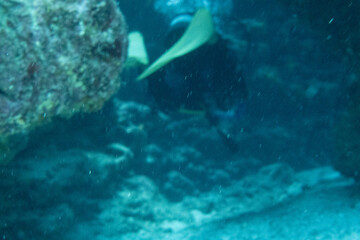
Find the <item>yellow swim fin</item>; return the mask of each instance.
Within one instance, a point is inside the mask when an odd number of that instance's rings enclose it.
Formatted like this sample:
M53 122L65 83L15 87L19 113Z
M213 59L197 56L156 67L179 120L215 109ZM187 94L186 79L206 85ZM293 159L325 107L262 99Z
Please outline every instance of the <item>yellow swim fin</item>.
M129 33L128 38L129 41L128 54L127 60L125 64L126 67L132 67L140 65L147 65L149 64L149 60L144 41L142 34L140 32L136 31L137 32L133 32Z
M179 40L166 52L145 70L136 80L142 80L170 62L175 59L189 53L194 50L198 48L207 42L213 37L215 32L213 23L212 18L210 13L207 9L203 8L198 10L195 14L193 18L185 32Z
M199 116L204 117L206 114L205 110L194 110L183 108L179 108L178 111L179 113L187 115Z

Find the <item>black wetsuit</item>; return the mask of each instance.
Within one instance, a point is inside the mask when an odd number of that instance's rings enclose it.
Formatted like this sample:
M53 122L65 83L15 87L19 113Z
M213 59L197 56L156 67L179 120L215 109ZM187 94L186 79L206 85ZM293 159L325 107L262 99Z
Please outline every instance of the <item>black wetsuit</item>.
M244 99L247 94L245 83L237 67L236 58L227 46L226 42L220 38L213 44L206 44L188 54L173 61L152 75L148 77L149 91L163 111L175 111L181 108L189 110L203 110L208 111L212 109L217 109L223 111L227 111Z

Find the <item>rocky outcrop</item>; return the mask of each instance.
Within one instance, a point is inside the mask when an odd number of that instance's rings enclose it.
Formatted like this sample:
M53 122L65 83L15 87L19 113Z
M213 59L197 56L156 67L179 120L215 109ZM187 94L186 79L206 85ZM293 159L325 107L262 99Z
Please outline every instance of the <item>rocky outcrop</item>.
M322 0L316 2L308 0L298 0L294 1L284 0L278 0L299 16L316 31L323 39L329 50L342 57L349 65L351 78L347 81L341 82L347 87L347 94L341 98L347 100L347 106L344 111L339 111L342 116L336 121L335 133L337 152L337 156L333 161L333 166L339 171L346 176L352 177L359 181L360 179L360 163L359 158L360 148L359 125L360 107L359 109L360 93L360 47L359 43L360 39L360 15L358 14L360 7L360 3L356 1L343 1L339 0L331 1L326 1Z
M87 1L77 0L58 1L54 0L10 0L0 2L0 163L9 160L26 144L26 138L29 132L35 127L51 121L56 116L69 117L78 112L88 112L99 110L107 99L120 87L119 75L126 56L127 38L125 21L114 0L91 0Z

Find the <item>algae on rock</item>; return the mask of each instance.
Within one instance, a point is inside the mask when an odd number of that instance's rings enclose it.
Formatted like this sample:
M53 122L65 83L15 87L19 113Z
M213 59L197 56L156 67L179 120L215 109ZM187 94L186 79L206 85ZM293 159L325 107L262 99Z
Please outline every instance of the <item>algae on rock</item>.
M120 85L119 75L126 57L127 39L127 28L123 17L114 0L66 0L62 1L50 0L9 0L0 2L0 162L7 160L27 144L12 144L13 137L20 135L25 137L35 127L50 121L54 117L58 116L69 117L78 112L90 112L100 109L106 100L110 98Z

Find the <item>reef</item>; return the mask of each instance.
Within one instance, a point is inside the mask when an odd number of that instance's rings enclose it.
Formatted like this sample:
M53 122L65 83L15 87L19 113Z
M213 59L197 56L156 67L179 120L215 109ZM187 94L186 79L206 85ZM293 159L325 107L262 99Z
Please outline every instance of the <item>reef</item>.
M342 82L347 90L346 94L342 97L347 103L344 111L340 111L338 119L336 123L334 134L337 151L337 157L333 160L333 164L336 169L346 176L352 177L357 180L360 180L360 139L359 122L360 110L359 106L360 96L360 26L360 17L358 13L360 8L360 3L357 1L343 1L339 0L329 1L319 1L315 2L308 0L299 0L295 1L279 0L292 10L296 14L310 25L322 38L324 44L328 46L328 49L339 56L341 56L351 69L351 78Z
M26 145L28 133L36 127L49 122L55 117L64 117L68 118L79 112L92 112L100 109L106 101L116 92L120 85L119 75L126 57L127 41L127 27L123 16L114 0L67 0L63 1L47 0L9 0L0 2L0 162L4 162L9 160Z
M360 47L359 43L360 39L360 17L358 13L360 8L360 3L357 1L343 1L339 0L327 1L323 0L319 1L301 0L292 1L288 0L277 0L284 4L288 9L307 22L307 24L317 31L318 34L322 36L325 44L332 45L333 50L337 51L342 54L346 54L354 64L355 60L358 63L360 59Z

